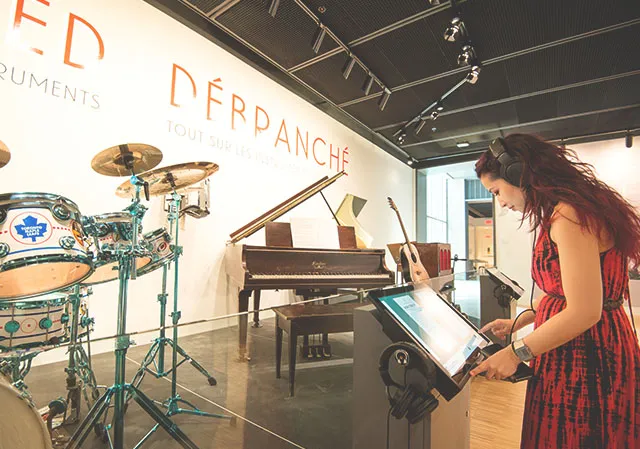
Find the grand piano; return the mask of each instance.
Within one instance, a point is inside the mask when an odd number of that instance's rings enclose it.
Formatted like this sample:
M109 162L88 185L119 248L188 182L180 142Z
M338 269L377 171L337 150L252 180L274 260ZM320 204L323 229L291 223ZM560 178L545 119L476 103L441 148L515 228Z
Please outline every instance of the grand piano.
M385 249L358 249L355 229L351 226L342 226L338 222L339 249L294 248L290 224L274 221L318 192L323 196L321 191L345 174L341 172L330 178L326 176L231 234L227 245L225 259L226 271L233 285L239 289L239 312L248 312L249 299L253 293L254 326L259 327L260 290L278 290L290 289L306 298L322 296L333 293L339 289L362 289L382 287L394 283L395 275L385 265ZM246 313L239 316L239 354L241 359L247 359L247 337L248 317ZM265 246L254 246L237 243L265 227Z

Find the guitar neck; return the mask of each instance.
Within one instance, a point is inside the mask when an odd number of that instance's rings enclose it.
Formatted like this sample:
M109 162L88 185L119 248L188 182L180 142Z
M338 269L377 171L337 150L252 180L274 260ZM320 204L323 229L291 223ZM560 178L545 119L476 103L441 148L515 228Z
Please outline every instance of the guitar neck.
M409 245L410 243L410 241L404 225L402 219L398 210L396 210L396 213L401 226L402 231L405 239L406 244Z

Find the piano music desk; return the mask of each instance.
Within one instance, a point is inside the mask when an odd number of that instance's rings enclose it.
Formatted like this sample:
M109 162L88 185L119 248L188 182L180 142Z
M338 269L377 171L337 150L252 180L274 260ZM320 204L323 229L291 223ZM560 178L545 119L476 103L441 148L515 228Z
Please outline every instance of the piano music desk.
M289 360L289 385L290 397L294 396L295 369L297 350L297 336L324 333L333 333L350 332L354 331L353 322L353 312L356 308L364 306L366 302L331 304L296 304L274 308L276 319L276 378L281 378L281 361L283 337L283 331L288 332Z

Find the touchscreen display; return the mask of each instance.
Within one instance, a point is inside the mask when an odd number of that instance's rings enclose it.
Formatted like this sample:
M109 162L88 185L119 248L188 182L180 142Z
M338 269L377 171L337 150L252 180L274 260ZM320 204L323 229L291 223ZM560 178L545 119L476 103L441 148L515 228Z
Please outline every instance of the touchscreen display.
M452 377L462 368L467 360L474 352L487 346L488 342L463 318L430 288L422 288L418 290L405 292L388 296L382 296L378 300L400 323L416 340L441 366Z

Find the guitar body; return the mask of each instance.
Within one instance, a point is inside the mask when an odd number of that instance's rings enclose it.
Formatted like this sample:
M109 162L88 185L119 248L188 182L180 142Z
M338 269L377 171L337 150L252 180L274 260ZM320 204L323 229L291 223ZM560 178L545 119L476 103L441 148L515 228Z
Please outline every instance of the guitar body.
M419 254L415 246L411 243L407 244L406 243L402 245L400 253L400 258L402 270L402 275L405 282L418 283L429 281L430 277L426 269L420 259Z

